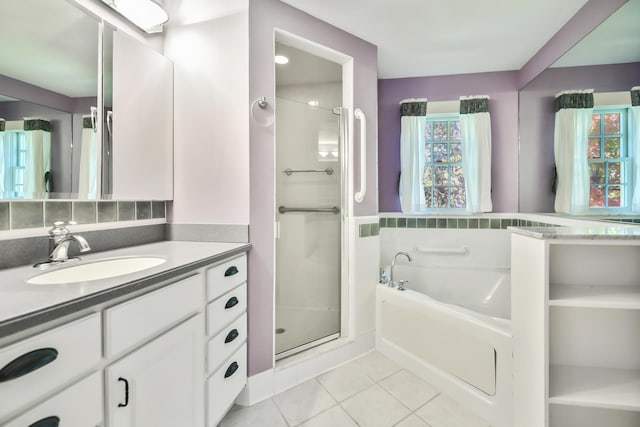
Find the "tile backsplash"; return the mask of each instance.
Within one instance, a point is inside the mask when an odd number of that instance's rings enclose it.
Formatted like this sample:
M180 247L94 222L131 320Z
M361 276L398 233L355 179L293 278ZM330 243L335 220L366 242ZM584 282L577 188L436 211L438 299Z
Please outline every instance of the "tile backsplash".
M121 221L130 221L152 219L161 219L166 217L166 201L65 201L47 200L45 201L12 201L0 202L0 230L10 230L46 227L52 225L54 221L66 221L73 220L80 224L91 224Z
M529 227L553 227L557 225L548 223L514 218L505 218L443 217L437 217L427 218L421 217L417 218L399 217L384 217L379 219L379 228L413 228L446 229L505 229L510 226Z

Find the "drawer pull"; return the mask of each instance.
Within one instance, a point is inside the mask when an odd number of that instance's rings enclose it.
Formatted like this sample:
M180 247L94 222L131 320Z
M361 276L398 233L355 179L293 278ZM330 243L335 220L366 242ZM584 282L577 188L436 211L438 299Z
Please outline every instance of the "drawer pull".
M234 296L229 299L225 305L225 309L230 309L237 305L239 302L238 298Z
M227 378L231 376L236 372L239 367L237 362L233 362L227 369L225 373L224 378Z
M224 276L227 277L233 276L239 273L239 271L237 267L235 266L231 266L225 271Z
M129 400L129 383L125 378L119 377L118 380L124 382L125 388L125 401L124 403L120 403L119 402L118 407L124 407L128 406Z
M56 349L50 348L41 348L22 355L10 362L3 368L0 371L0 383L12 380L20 377L36 370L52 362L57 358L58 352Z
M60 422L60 421L59 417L55 416L51 416L46 418L45 418L35 422L35 423L30 424L29 427L58 427Z
M239 335L239 333L237 329L232 329L227 335L225 339L225 344L234 341Z

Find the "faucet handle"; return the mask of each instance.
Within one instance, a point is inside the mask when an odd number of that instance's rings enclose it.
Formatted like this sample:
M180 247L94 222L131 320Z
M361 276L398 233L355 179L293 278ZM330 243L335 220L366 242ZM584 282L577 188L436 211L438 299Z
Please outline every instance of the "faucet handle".
M65 227L68 225L75 225L78 223L75 221L70 220L72 221L56 221L53 223L53 227L49 230L49 235L52 236L63 236L68 234L71 232Z
M405 289L405 284L409 283L409 281L407 280L401 280L398 282L398 286L397 290L402 291L406 290Z

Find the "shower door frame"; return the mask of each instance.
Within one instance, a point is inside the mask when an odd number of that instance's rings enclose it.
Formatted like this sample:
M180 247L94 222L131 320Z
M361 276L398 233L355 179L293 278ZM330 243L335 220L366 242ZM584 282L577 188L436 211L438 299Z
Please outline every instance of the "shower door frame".
M275 355L275 349L276 335L274 326L273 337L273 367L279 361L293 355L299 355L309 349L325 344L330 345L337 342L349 342L353 322L350 297L352 285L350 279L349 259L350 255L349 241L353 231L349 220L353 211L353 175L350 167L353 150L352 144L354 119L352 114L353 108L354 66L352 57L343 53L280 29L274 29L273 54L275 56L275 42L281 42L311 54L333 62L341 66L342 70L342 105L334 108L334 114L339 115L339 125L340 185L341 199L340 216L340 251L340 281L339 285L340 299L340 330L336 333L299 346ZM273 325L276 326L277 259L277 237L279 233L279 222L276 218L273 246L274 255L273 262ZM277 191L276 180L275 155L274 157L273 174L274 184L273 205L274 218L277 210L276 195ZM276 132L274 132L274 153L276 141ZM277 113L273 124L277 124Z

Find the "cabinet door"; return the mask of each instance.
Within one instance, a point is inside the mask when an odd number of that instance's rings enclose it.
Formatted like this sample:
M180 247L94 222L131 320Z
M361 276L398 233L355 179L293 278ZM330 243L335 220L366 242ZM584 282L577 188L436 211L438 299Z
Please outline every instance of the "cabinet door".
M198 426L204 424L203 413L203 322L202 315L196 315L110 366L106 368L107 425L111 427L153 427Z

